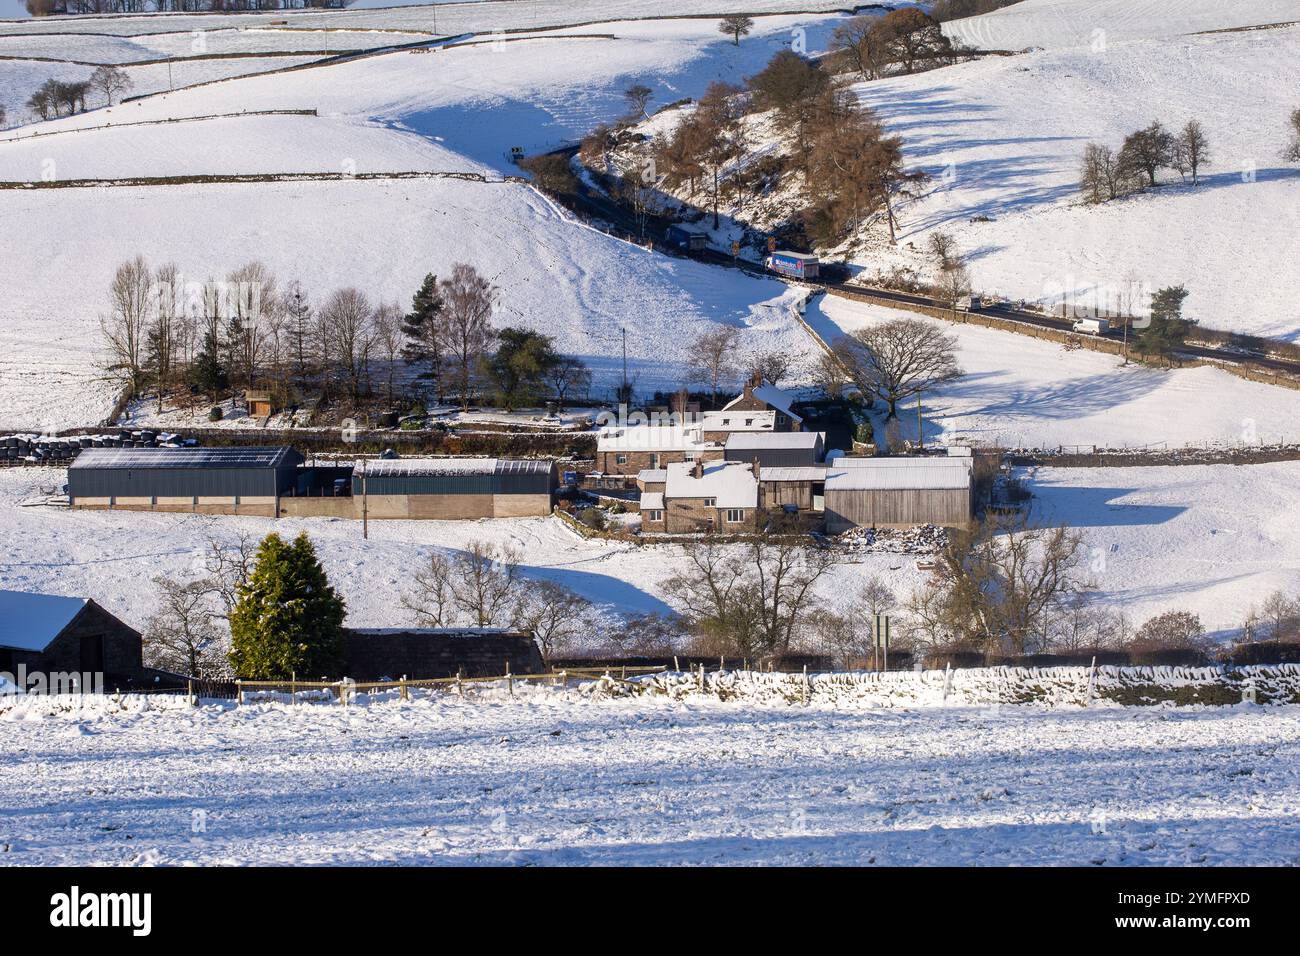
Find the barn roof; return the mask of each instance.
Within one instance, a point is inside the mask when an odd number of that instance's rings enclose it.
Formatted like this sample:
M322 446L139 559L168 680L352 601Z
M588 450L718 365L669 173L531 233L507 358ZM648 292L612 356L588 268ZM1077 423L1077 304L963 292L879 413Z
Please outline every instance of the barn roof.
M122 470L157 469L273 469L278 467L290 456L297 458L297 453L288 446L272 447L197 447L173 448L85 448L69 466L71 470L93 469Z
M549 460L531 459L460 458L419 458L399 459L380 459L367 462L365 472L366 477L432 476L498 475L505 474L548 474L553 463Z
M806 481L817 482L825 480L827 476L828 470L826 466L774 466L774 467L760 467L760 480L764 482L802 482Z
M88 599L6 590L0 590L0 647L35 652L44 651L63 631L88 603Z
M837 458L827 474L826 490L944 490L969 488L971 480L971 458L916 457L912 458Z
M664 494L659 491L654 493L645 493L641 496L640 503L641 511L652 510L663 510L665 506L664 503Z
M741 450L790 449L810 449L815 448L823 433L812 431L799 432L738 432L728 435L725 448L730 451Z

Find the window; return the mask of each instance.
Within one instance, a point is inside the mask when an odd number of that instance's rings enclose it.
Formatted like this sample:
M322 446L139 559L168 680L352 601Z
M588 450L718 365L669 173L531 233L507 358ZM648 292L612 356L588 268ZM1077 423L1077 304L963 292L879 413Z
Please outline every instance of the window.
M726 514L726 519L727 523L742 523L745 519L745 513L744 509L727 509Z
M660 522L664 520L664 515L663 510L653 509L644 512L644 520L648 522Z
M706 508L711 508L716 507L716 498L703 498L703 506Z
M628 458L627 454L617 454L616 457L616 464L621 465L627 464Z
M750 427L748 426L752 426L753 422L753 418L746 418L745 421L745 426Z

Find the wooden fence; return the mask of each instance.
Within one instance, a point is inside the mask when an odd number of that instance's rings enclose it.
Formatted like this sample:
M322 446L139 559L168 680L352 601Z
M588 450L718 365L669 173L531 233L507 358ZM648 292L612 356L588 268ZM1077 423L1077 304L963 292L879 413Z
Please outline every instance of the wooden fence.
M272 681L237 680L227 681L187 680L185 686L145 692L159 695L184 696L194 707L202 699L233 700L242 705L252 698L262 699L287 697L290 704L328 701L347 706L359 695L396 692L402 700L409 700L412 689L449 690L463 697L467 686L504 683L512 696L516 682L531 682L566 687L568 682L605 679L622 682L633 676L662 673L669 669L665 666L569 667L539 674L512 674L507 666L506 673L497 676L473 677L458 676L442 678L358 682L345 678L335 681L284 680Z

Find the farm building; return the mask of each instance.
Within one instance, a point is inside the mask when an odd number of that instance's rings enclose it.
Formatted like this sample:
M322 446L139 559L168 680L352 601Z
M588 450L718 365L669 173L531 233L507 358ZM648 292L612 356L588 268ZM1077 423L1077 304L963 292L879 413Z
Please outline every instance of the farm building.
M834 534L856 527L910 527L921 525L964 526L970 522L973 512L972 458L968 457L918 457L914 458L838 458L829 469L825 483L826 531Z
M352 476L352 499L359 516L363 508L369 518L414 518L460 519L546 515L551 512L558 483L556 465L549 460L475 458L471 459L399 459L368 462L363 469L355 469Z
M782 432L801 430L803 418L793 411L794 395L765 382L760 372L755 372L744 386L741 394L732 400L723 408L723 412L760 411L769 411L774 413L774 430Z
M84 448L68 468L68 494L72 507L130 510L243 514L278 517L280 500L294 489L302 456L288 446L273 447L161 448Z
M823 465L810 466L794 466L760 467L760 503L763 508L773 510L780 508L819 512L824 510L825 485L828 469Z
M23 684L18 678L24 670L27 676L42 675L49 691L87 691L129 686L144 681L146 674L142 661L142 635L89 599L0 590L0 673L7 674L12 683ZM35 689L31 683L18 689ZM103 675L101 684L95 675Z
M751 529L758 512L758 482L754 467L741 462L698 462L669 464L665 470L663 490L643 492L641 500L642 526L644 530L674 533L689 533L714 531L737 532ZM658 483L648 481L645 487L656 488Z
M809 467L820 463L824 453L824 440L822 432L801 432L773 433L734 433L728 436L724 448L724 460L748 462L758 461L762 467Z
M720 445L704 440L700 424L645 424L606 428L597 435L596 470L608 475L635 475L642 470L663 468L672 463L722 459L723 451Z
M346 676L361 682L389 679L427 680L461 675L465 677L489 677L505 674L538 674L545 665L533 634L494 628L439 628L379 629L345 628L346 650Z

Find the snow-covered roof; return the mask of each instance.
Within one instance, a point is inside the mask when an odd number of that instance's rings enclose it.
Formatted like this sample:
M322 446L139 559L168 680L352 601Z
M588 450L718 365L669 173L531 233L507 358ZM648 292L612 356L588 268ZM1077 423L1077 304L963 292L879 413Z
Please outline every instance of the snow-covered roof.
M0 647L35 652L44 651L88 603L86 599L7 590L0 590Z
M704 431L763 431L772 432L775 428L775 411L765 411L725 410L705 412L701 417Z
M828 469L824 466L778 466L776 467L761 467L760 472L760 481L767 482L823 481L827 477Z
M766 382L749 390L751 395L776 410L786 415L796 422L801 422L802 418L792 411L792 406L795 398L792 394ZM746 397L742 394L724 406L724 410L729 410L737 403Z
M366 477L469 475L486 475L548 472L551 466L550 460L531 459L452 458L373 459L365 464Z
M74 470L97 469L130 470L149 469L277 468L289 457L297 454L288 446L268 447L229 447L150 448L85 448L68 467Z
M911 458L838 458L827 474L826 490L886 490L909 489L930 490L969 489L971 478L971 458L928 457Z
M674 425L661 425L648 424L606 429L597 435L597 448L598 452L613 451L653 451L701 449L709 445L702 440L700 424Z
M641 497L640 504L642 511L649 510L663 510L664 506L664 493L644 493Z
M423 637L466 637L486 635L503 635L521 633L507 628L497 627L467 627L433 628L407 627L387 628L363 628L349 627L345 629L351 633L366 636L380 636L406 634Z
M714 498L718 508L757 508L758 494L758 483L749 464L741 462L719 462L703 463L703 476L697 479L693 474L694 463L675 463L668 465L665 498L669 500L683 498Z
M666 469L643 469L638 472L637 479L641 482L647 484L664 483L667 479L667 473Z
M740 450L789 449L814 449L822 436L821 432L802 431L800 432L788 432L758 433L742 432L729 435L726 442L726 449L730 451Z

